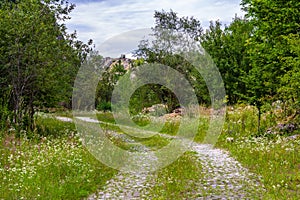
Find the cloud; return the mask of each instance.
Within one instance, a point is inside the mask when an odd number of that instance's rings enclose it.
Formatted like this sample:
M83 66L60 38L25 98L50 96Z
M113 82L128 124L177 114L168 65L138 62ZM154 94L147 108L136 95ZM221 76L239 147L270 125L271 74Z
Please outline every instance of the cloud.
M136 29L138 30L129 31L117 36L110 38L103 43L99 45L98 50L101 55L105 57L117 57L121 55L121 54L125 54L130 55L128 54L134 53L132 51L137 49L137 47L140 41L146 38L148 39L147 35L148 36L151 32L151 29Z
M112 37L128 31L143 28L150 28L154 26L154 22L153 15L155 10L161 11L163 9L168 12L171 9L176 12L180 16L193 16L202 22L203 27L208 27L210 20L219 20L227 24L231 21L235 14L242 15L239 4L239 0L169 0L152 0L150 1L132 0L71 0L71 2L76 4L76 8L71 14L72 19L67 22L67 26L70 32L77 30L79 39L85 42L92 38L97 47L106 40Z

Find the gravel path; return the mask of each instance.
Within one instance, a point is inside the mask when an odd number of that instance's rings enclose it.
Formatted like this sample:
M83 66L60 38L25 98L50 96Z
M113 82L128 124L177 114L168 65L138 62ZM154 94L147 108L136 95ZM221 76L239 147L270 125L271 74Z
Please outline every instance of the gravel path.
M119 173L107 182L103 190L92 195L87 198L89 200L98 200L109 199L113 200L120 199L128 199L132 200L143 199L149 199L150 194L148 193L153 185L149 179L154 179L153 173L149 173L151 165L157 160L156 156L155 156L153 151L151 151L144 145L139 144L132 146L132 150L137 151L144 153L142 160L138 157L139 158L132 156L127 162L137 163L137 165L141 166L142 170L140 172L132 173L126 173L122 172L123 170L119 171ZM137 144L136 142L124 134L121 134L110 131L109 135L120 139L127 143Z
M213 148L212 145L204 144L194 144L193 149L197 154L203 168L204 180L200 181L199 187L201 190L199 196L202 194L207 194L202 198L196 198L199 199L260 199L263 192L263 188L259 182L259 177L254 174L250 173L246 168L242 167L240 163L233 158L228 155L228 153L222 150Z
M196 152L203 168L203 172L205 175L203 180L199 180L197 195L191 199L261 199L261 195L265 191L259 182L259 177L249 172L246 168L242 167L240 163L231 157L230 157L228 153L222 150L213 148L213 145L193 143L192 151ZM154 183L152 180L154 180L155 173L147 173L147 169L140 173L127 173L119 172L115 177L108 181L103 190L88 197L89 200L104 199L152 199L149 193L148 193ZM144 170L151 166L150 162L155 162L156 158L153 152L146 147L141 145L139 151L145 152L145 160L149 161L149 165L144 165ZM121 137L124 142L135 143L135 141L131 139L124 134L120 134L112 132L111 133L115 137ZM97 120L85 117L80 119L88 122L99 123ZM163 134L159 135L169 139L174 139L174 136L167 136ZM59 118L58 119L66 121L70 121L69 119ZM144 163L144 160L139 162ZM137 159L133 157L130 159Z
M153 184L149 179L154 179L153 173L148 173L144 171L140 173L126 173L120 172L114 177L107 182L102 191L96 193L88 197L89 200L93 200L112 199L112 200L119 199L149 199L150 197L149 191L150 191ZM151 162L155 161L155 156L150 153L146 153L144 158ZM144 165L145 169L148 167Z
M147 172L147 168L151 167L151 164L157 160L157 159L153 152L149 150L146 146L139 144L138 146L136 145L132 146L133 150L146 153L142 160L137 160L140 158L131 157L132 161L126 161L128 162L141 163L143 168L142 172L132 173L128 173L120 172L107 182L105 186L102 191L96 193L91 195L86 199L90 200L96 200L109 199L113 200L118 199L133 199L131 200L140 199L149 199L149 195L148 192L151 187L153 183L150 184L149 178L151 179L154 175ZM110 137L114 137L120 139L125 142L135 144L136 142L132 139L124 134L120 134L113 131L109 131L108 133ZM94 123L99 123L99 121L88 117L78 117L76 118L87 122ZM69 122L73 120L71 118L63 117L55 117L59 120ZM101 122L107 124L109 123Z

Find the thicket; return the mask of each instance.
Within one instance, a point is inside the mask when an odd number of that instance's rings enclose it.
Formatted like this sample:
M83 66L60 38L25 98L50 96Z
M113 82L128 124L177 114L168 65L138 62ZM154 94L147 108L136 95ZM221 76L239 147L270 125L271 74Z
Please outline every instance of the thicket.
M0 110L1 128L8 129L12 127L19 130L34 130L34 115L37 110L50 107L54 107L59 104L70 105L70 100L72 93L72 87L74 79L81 63L85 58L90 49L91 40L87 45L77 39L76 33L68 34L64 23L69 17L69 13L74 9L75 5L71 4L64 0L52 0L42 1L38 0L12 1L6 0L0 2L0 91Z

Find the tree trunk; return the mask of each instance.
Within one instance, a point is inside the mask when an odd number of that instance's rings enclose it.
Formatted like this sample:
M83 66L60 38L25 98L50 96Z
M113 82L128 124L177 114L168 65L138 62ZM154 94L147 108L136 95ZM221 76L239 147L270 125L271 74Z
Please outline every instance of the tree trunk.
M260 132L261 118L261 106L256 107L258 108L258 130L257 130L259 134Z

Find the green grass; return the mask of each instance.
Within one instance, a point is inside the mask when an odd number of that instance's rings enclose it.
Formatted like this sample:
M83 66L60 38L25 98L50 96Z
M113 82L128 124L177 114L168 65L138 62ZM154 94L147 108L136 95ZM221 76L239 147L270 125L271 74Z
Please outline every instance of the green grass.
M177 135L180 125L180 120L167 120L164 122L159 121L155 120L146 130L150 131L159 131L159 133L165 134L173 136ZM102 113L97 113L97 119L108 124L100 124L101 128L113 130L118 132L122 132L122 131L117 125L113 125L116 123L112 114L113 113L107 112L100 112ZM207 117L200 117L199 120L199 124L197 133L195 135L194 141L199 142L203 141L209 126L209 118ZM142 128L146 125L149 124L149 119L144 116L140 117L142 118L135 117L133 121L139 126ZM187 132L191 132L193 129L195 125L195 119L192 120L187 123L185 123L184 130L181 131ZM129 119L123 119L122 116L118 116L120 121L126 122ZM156 127L161 127L160 131Z
M300 137L297 139L287 139L286 135L278 133L273 134L257 133L257 117L254 107L239 107L227 114L227 119L224 130L219 139L217 146L228 150L236 159L253 172L261 176L266 189L265 199L300 199ZM262 115L262 129L265 130L269 127L276 125L276 119L268 114ZM297 132L292 133L297 135Z
M238 106L232 110L228 110L223 130L218 140L217 147L226 149L240 162L251 171L261 176L264 185L266 189L265 199L300 199L300 136L296 139L286 139L290 135L299 134L299 129L291 133L281 132L275 131L274 134L266 134L268 129L276 130L276 125L282 121L282 117L274 112L267 112L262 115L261 126L261 132L257 133L257 110L251 106ZM208 129L209 123L209 118L205 117L200 117L198 131L194 139L195 142L202 142ZM176 135L180 124L178 121L168 121L163 127L161 133L171 135ZM168 199L168 194L172 198L171 192L167 192L166 196L161 199ZM185 131L189 131L188 125ZM151 142L155 145L155 139ZM180 196L178 193L174 198ZM175 187L169 191L177 189ZM159 177L164 176L160 173ZM164 173L168 173L166 170Z
M259 138L241 138L232 143L227 143L220 144L220 146L229 150L234 157L253 172L260 175L267 190L266 199L300 199L300 172L299 174L300 167L300 140L291 141L287 141L280 137L275 139Z
M44 137L50 136L55 138L56 137L66 136L75 135L77 131L74 123L66 122L61 121L54 118L50 116L51 117L37 117L35 121L36 126L34 132L36 135ZM27 133L27 136L30 136L31 134L32 133Z
M158 135L154 135L154 136L147 138L140 138L132 137L135 141L144 145L149 148L153 151L155 151L159 149L164 147L164 146L168 145L170 141L169 140Z
M16 138L14 133L6 134L3 133L0 139L1 143L0 150L1 157L0 162L0 199L80 199L91 194L106 183L117 171L107 167L94 158L81 144L74 131L74 124L65 122L61 122L51 118L45 119L38 119L37 122L38 131L43 131L36 134L30 134L30 137L24 136Z
M203 177L201 166L199 162L197 161L197 157L191 152L186 152L178 159L170 165L156 172L154 176L156 177L155 180L156 184L153 187L149 193L155 199L189 199L193 196L197 196L197 192L199 186L197 184Z
M104 185L106 181L112 178L116 171L103 165L97 160L82 146L73 123L63 122L50 117L39 117L36 121L36 128L35 133L22 132L20 138L16 138L13 130L1 135L2 144L0 148L1 157L0 176L0 199L34 199L80 199L91 194ZM274 134L264 134L268 129L276 126L281 119L272 112L262 115L262 131L257 133L257 110L250 106L240 106L233 109L228 109L223 130L218 140L217 147L225 149L248 169L262 177L262 183L266 189L264 199L300 199L300 136L296 139L287 139L288 135L299 134L299 129L292 133L286 133L274 132ZM149 194L156 199L187 199L193 197L205 196L205 191L198 195L199 183L204 175L201 170L201 164L192 152L186 152L172 164L154 173L155 181ZM114 144L126 150L132 150L136 144L144 145L154 151L168 145L171 139L156 135L149 138L138 138L128 135L129 139L134 139L135 143L127 143L116 137L109 137ZM100 124L104 131L113 131L118 134L124 134L121 129L117 126L112 114L108 113L97 113L97 118L106 123ZM161 127L160 134L176 135L182 122L173 120L165 122L155 121L154 125ZM203 141L210 122L208 117L202 116L199 120L199 125L194 141L199 143ZM181 131L188 133L193 130L196 121L189 121ZM144 117L134 119L137 124L142 126L148 124L148 119Z
M104 122L115 124L116 123L113 115L111 112L100 112L96 114L98 120Z

